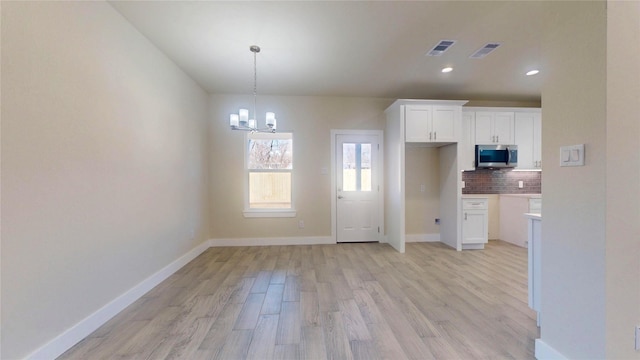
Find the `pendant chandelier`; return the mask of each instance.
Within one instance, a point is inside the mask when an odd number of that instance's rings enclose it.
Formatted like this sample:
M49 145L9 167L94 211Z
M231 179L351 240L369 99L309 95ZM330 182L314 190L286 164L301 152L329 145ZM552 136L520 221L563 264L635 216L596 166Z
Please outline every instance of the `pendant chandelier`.
M248 109L239 109L238 114L230 114L230 126L232 130L238 130L254 132L259 132L276 133L276 120L274 112L267 112L265 118L265 123L266 127L260 129L256 121L256 109L257 87L257 77L256 54L260 52L260 47L255 45L250 46L250 51L253 52L254 60L254 83L253 94L254 98L253 109L253 114L250 118Z

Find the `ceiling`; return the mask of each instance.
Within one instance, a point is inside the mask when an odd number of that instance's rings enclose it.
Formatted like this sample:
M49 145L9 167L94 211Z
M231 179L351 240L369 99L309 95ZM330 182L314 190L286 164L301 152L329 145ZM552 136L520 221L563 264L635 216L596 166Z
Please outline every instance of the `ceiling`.
M228 93L251 94L253 90L253 55L249 50L250 45L258 45L263 49L257 56L258 94L289 95L459 99L516 101L539 101L544 68L537 76L524 76L526 71L541 66L540 40L545 2L497 1L285 1L281 2L261 1L110 1L111 5L153 43L206 90L211 93ZM455 44L439 58L424 55L441 40L456 40ZM469 59L470 55L489 42L500 42L501 46L483 59ZM439 71L447 65L455 69L446 75Z

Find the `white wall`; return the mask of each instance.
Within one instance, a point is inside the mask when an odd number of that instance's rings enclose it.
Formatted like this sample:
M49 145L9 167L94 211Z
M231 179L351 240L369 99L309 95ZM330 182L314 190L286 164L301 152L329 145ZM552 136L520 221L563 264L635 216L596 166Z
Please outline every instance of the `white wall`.
M554 2L547 15L544 38L541 47L545 61L543 65L542 112L542 141L544 172L542 190L544 201L541 252L542 285L541 300L541 343L547 346L572 359L605 358L605 328L606 316L605 273L607 154L606 51L606 3L601 1L587 2ZM585 167L559 167L560 145L585 144L586 158Z
M640 110L640 2L608 1L607 6L607 108L606 112L607 124L607 172L606 287L607 296L606 315L606 356L610 359L640 359L640 352L634 350L633 332L635 326L640 325L640 123L639 117Z
M294 218L244 218L242 213L244 197L244 183L238 180L244 177L244 157L245 132L230 130L228 120L229 114L237 112L239 108L250 106L253 101L251 96L218 94L210 96L210 116L212 125L210 129L211 177L210 193L211 215L211 239L331 236L331 171L322 175L322 168L331 169L330 129L352 129L383 130L385 125L384 109L393 101L388 99L323 97L289 96L258 96L257 112L259 116L270 110L275 112L278 120L278 129L293 131L294 168L293 173L293 200L298 216ZM298 229L298 220L304 220L305 229Z
M105 2L2 2L1 164L2 206L2 269L2 359L22 358L207 239L207 94L151 44Z

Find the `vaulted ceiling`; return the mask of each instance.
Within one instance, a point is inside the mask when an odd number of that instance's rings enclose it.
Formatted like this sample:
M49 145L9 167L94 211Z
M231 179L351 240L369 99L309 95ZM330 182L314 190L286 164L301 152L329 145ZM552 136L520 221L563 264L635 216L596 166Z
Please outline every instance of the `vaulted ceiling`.
M411 98L540 101L541 82L545 75L544 60L540 52L540 39L547 2L495 1L285 1L281 2L261 1L109 1L113 7L208 92L250 94L253 89L253 55L249 50L250 45L259 45L262 50L257 56L258 94ZM441 40L456 40L455 44L440 56L432 57L425 54ZM502 44L497 49L482 59L471 59L470 55L486 44L495 42ZM525 72L535 68L542 72L534 76L525 76ZM449 74L440 72L446 65L454 68Z

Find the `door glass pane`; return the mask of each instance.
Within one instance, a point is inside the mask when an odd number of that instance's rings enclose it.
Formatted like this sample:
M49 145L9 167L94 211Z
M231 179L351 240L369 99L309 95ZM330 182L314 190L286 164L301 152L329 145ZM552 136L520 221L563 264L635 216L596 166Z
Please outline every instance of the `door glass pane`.
M372 180L371 167L371 144L351 143L343 143L343 162L342 166L343 170L343 180L342 187L343 191L371 191L372 187L371 180Z
M344 143L343 148L342 165L343 171L342 175L343 181L342 187L344 191L356 191L357 186L356 171L356 144L352 143Z
M361 178L360 189L362 191L371 191L371 144L361 144L361 173L360 180Z

